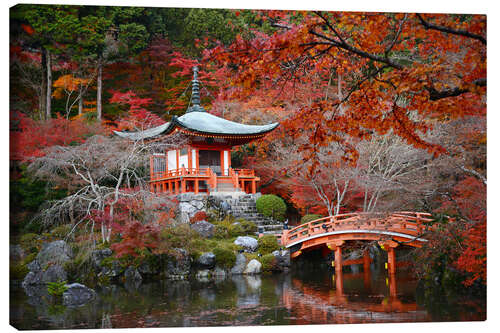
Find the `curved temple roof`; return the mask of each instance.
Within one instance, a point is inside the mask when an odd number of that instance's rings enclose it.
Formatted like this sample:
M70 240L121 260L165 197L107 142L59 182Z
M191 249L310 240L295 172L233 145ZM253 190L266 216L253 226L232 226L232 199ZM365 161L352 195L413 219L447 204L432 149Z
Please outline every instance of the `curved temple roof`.
M237 137L242 136L263 135L275 129L279 124L275 123L264 125L248 125L235 122L224 119L211 114L207 113L200 103L198 72L198 67L193 67L194 74L192 82L192 100L193 104L186 112L183 116L179 117L174 116L171 121L159 126L142 131L134 132L122 132L114 131L115 134L121 137L133 140L137 140L153 138L163 134L168 135L177 128L182 128L188 131L208 135L220 135Z
M276 128L279 124L275 123L264 125L247 125L227 120L205 112L190 112L180 117L173 117L172 121L159 126L142 131L136 132L122 132L114 131L118 136L134 140L147 139L162 135L170 134L177 126L186 130L203 134L227 135L231 136L264 134L269 132Z

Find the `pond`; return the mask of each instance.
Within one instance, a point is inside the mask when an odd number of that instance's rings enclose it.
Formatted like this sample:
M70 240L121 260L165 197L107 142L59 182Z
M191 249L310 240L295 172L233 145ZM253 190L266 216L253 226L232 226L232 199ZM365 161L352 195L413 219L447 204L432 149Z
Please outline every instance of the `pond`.
M102 328L164 327L199 326L324 324L351 323L447 321L474 321L486 319L486 300L449 294L438 294L428 295L417 288L417 282L409 273L399 272L391 279L384 269L373 267L370 272L364 272L357 267L347 267L341 275L335 276L330 268L320 267L283 274L252 276L233 276L223 280L207 282L193 281L161 281L144 283L138 286L118 285L97 289L98 297L91 303L75 308L48 304L44 297L28 297L22 287L12 285L10 292L10 322L17 329Z

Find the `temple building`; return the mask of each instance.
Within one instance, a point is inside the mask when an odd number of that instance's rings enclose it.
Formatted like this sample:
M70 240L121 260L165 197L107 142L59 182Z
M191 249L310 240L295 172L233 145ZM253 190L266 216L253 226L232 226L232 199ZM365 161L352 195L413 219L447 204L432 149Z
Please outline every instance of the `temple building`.
M199 82L197 76L197 70L195 66L192 84L192 104L183 116L178 117L174 116L171 121L159 126L138 132L115 132L118 136L132 140L145 139L153 139L179 132L187 139L188 144L177 149L153 154L150 158L150 188L152 192L167 192L173 194L192 192L196 193L203 192L209 193L218 192L237 192L256 193L257 185L260 179L252 169L235 169L231 167L231 147L242 145L263 137L277 127L279 123L274 123L266 125L247 125L227 120L208 113L200 103Z

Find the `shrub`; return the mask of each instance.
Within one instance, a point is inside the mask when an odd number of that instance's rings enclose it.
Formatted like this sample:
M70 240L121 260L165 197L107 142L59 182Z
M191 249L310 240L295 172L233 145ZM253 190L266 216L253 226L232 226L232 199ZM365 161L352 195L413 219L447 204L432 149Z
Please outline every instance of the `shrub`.
M23 249L29 252L38 252L41 246L41 242L39 238L39 235L34 233L27 233L29 234L25 234L20 237L20 244Z
M301 219L301 224L305 223L322 218L324 216L317 214L305 214Z
M261 214L279 221L283 221L285 218L286 209L287 209L285 202L279 197L275 195L270 194L268 195L264 195L257 199L256 204L257 211Z
M279 245L275 236L271 235L264 235L258 239L258 245L259 253L264 254L262 255L267 254L279 249Z
M250 234L257 232L257 225L254 223L240 218L236 220L240 225L242 228L245 235Z
M64 238L68 235L72 228L71 225L67 224L66 225L62 225L55 228L51 231L52 236L56 237L57 238Z
M236 237L246 235L246 234L243 228L239 223L236 222L228 226L228 232L230 237Z
M204 211L200 211L196 213L195 214L190 220L190 223L195 223L201 221L207 221L208 219L207 213Z
M217 224L215 225L214 238L221 239L229 238L229 229L227 225L223 224Z
M47 285L47 290L50 295L57 296L62 296L63 293L68 289L66 286L66 281L59 281L57 282L48 282Z
M11 264L10 267L10 280L23 280L26 275L28 274L29 270L26 265L21 263L22 264Z
M233 267L236 261L236 256L233 251L219 247L217 247L212 251L215 255L216 265L225 268L229 268Z
M276 261L275 256L269 253L264 255L261 258L257 259L261 262L262 266L262 271L265 272L270 272L276 270L275 265L276 267Z

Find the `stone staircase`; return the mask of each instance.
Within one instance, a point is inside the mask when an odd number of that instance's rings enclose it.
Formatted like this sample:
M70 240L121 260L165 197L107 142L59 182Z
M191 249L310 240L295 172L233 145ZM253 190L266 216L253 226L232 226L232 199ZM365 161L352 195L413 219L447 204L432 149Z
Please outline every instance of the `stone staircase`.
M264 231L263 234L281 234L283 226L283 224L270 218L266 217L261 214L257 212L256 205L256 201L260 195L260 193L256 194L245 194L233 197L232 199L227 200L227 201L231 207L231 214L236 218L242 218L248 221L255 223L258 227L262 227Z

